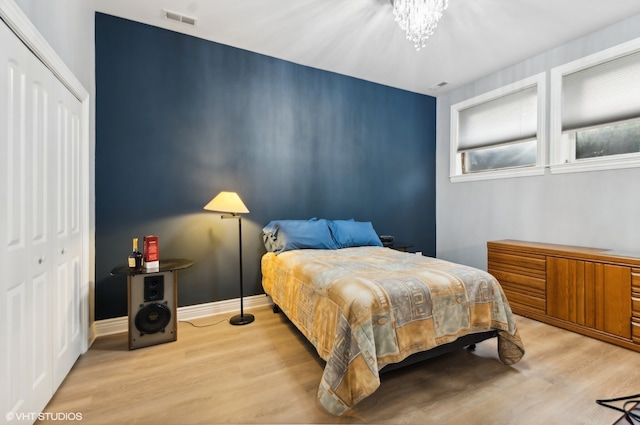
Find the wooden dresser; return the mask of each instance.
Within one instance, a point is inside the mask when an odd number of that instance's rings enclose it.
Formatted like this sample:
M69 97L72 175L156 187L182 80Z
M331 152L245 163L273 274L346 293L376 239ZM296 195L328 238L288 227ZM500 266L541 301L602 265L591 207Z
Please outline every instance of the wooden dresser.
M488 272L495 276L502 286L514 313L640 352L640 253L626 253L603 249L510 240L488 241Z

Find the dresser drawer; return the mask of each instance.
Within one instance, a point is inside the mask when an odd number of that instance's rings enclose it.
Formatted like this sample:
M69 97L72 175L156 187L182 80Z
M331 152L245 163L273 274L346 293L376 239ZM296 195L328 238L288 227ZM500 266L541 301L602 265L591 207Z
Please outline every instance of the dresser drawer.
M503 288L508 289L525 291L543 297L546 292L546 283L544 278L530 276L517 273L498 270L490 268L489 272L496 278Z
M507 287L503 287L503 289L513 313L526 315L526 311L532 311L541 314L545 314L546 310L546 302L544 298L514 290L511 290Z
M494 266L506 269L516 270L520 270L528 274L544 274L546 265L546 257L533 254L526 254L512 253L508 251L504 251L492 249L489 255L489 262L494 264Z
M634 343L639 343L640 345L640 319L632 318L631 325L631 333L632 339Z
M632 314L640 319L640 296L636 297L637 296L632 296L631 300L632 302Z
M632 280L631 284L632 288L632 292L638 293L639 298L640 296L640 269L634 269L636 268L632 269Z

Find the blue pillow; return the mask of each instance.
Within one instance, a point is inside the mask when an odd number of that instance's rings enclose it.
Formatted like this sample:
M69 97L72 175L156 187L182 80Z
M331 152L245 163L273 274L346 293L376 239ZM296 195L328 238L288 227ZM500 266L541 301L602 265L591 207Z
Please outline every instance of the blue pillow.
M282 220L272 221L263 228L263 239L266 249L277 254L290 250L301 249L337 249L338 247L333 239L326 219L314 219L307 220Z
M383 246L382 243L373 227L371 222L362 222L351 220L331 220L329 224L334 240L340 248L364 246Z

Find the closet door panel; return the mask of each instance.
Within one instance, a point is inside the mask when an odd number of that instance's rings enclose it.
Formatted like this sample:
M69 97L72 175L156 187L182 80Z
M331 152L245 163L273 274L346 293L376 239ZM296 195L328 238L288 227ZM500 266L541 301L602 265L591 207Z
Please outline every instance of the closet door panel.
M0 43L3 47L0 56L3 104L0 114L4 163L0 183L3 197L8 201L3 205L0 230L2 269L5 274L0 287L0 309L3 313L1 335L7 335L8 344L1 344L3 372L3 407L5 412L33 412L43 408L50 397L53 380L51 349L51 291L52 275L50 265L51 249L49 200L48 119L48 91L46 87L46 76L34 72L32 54L22 43L17 42L12 32L3 24L0 28Z
M11 252L26 244L25 235L27 214L26 209L25 140L26 72L23 68L26 58L18 52L9 51L10 55L2 55L2 82L6 95L1 105L0 128L4 129L3 140L1 144L4 171L2 184L0 190L6 202L3 206L2 239L3 247Z
M51 99L50 93L53 76L33 55L28 55L26 65L26 83L27 87L25 125L26 129L26 162L25 166L28 177L27 198L26 207L28 212L27 233L29 240L30 252L25 273L32 276L28 288L26 303L28 313L29 339L26 356L30 362L27 373L31 387L27 405L30 411L41 411L51 397L53 385L54 367L52 352L52 315L55 305L52 301L54 280L52 256L52 221L55 213L51 208L51 172L53 162L50 153L50 119L49 106Z
M6 321L2 334L6 335L6 345L2 347L3 375L6 379L2 384L2 396L0 400L3 404L2 408L6 411L20 411L28 397L27 380L26 374L28 361L24 356L26 348L28 334L26 330L26 282L21 282L6 289L3 295L4 303L2 307L6 313L4 317ZM22 324L21 326L9 325L10 324Z
M50 345L51 337L49 336L51 303L49 287L51 283L48 273L43 273L32 280L30 298L24 301L30 305L31 315L30 332L26 335L30 340L27 345L32 351L28 357L30 362L28 366L30 379L33 386L40 389L39 393L43 398L49 393L52 382L52 377L51 373L52 365L52 360L50 354Z
M26 365L23 355L26 348L26 318L25 303L27 283L25 276L18 269L26 266L26 232L25 147L24 111L26 91L25 82L24 58L20 51L7 46L7 50L0 51L0 78L2 94L0 104L0 128L2 132L2 139L0 143L0 178L0 198L7 201L1 205L0 224L0 267L6 271L5 279L0 280L0 311L4 312L0 318L0 335L6 335L6 343L0 346L0 365L3 384L0 388L0 410L5 411L20 407L25 401ZM3 25L0 29L0 40L4 46L7 29Z
M80 118L82 111L81 103L67 91L57 79L52 86L51 112L55 117L50 133L56 159L51 181L55 183L56 195L52 202L51 210L56 212L53 248L53 256L56 269L55 278L56 282L54 320L55 325L54 334L55 370L54 387L59 386L81 352L82 344L82 333L79 325L81 318L80 310L81 276L80 271L82 251L82 230L81 226L82 206L80 171L82 154L80 139L81 131Z
M29 166L27 171L31 174L29 191L31 196L29 201L31 212L30 217L31 221L28 226L35 252L42 255L38 260L43 262L47 260L47 249L46 245L49 241L49 218L50 218L48 201L49 195L48 172L49 168L47 135L48 127L48 92L43 86L42 76L33 74L31 69L32 74L28 76L27 82L28 86L27 111L27 145ZM33 82L30 77L35 77L39 79Z

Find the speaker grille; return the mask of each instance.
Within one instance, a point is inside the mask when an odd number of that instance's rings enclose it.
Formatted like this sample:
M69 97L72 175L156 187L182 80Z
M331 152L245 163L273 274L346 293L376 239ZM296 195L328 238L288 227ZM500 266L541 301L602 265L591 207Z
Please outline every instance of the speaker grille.
M166 304L157 303L153 303L145 306L138 311L135 318L135 326L141 333L141 335L148 334L153 334L162 331L163 333L171 318L171 312Z

